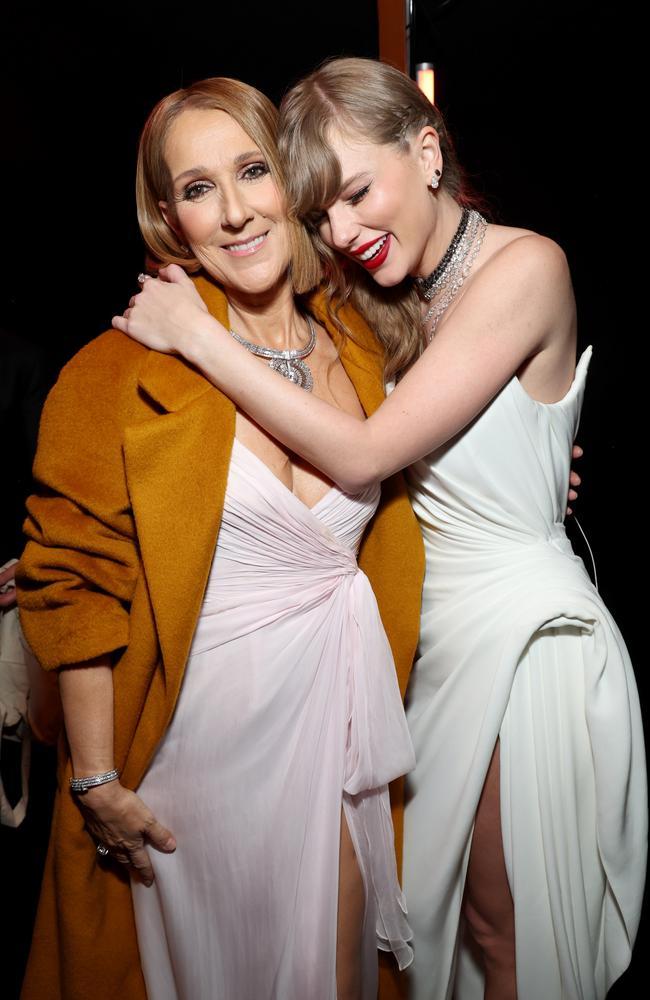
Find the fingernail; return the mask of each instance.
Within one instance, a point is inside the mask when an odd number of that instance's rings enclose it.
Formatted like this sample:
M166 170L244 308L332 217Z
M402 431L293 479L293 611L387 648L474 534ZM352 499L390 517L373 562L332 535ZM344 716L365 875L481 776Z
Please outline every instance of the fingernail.
M176 849L176 843L173 837L171 837L164 843L164 850L172 851Z

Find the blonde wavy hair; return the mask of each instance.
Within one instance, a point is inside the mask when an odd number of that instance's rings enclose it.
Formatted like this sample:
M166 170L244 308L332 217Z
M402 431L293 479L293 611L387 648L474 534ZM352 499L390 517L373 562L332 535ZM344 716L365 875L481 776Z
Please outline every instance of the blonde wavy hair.
M387 380L398 376L421 352L420 303L411 279L407 278L398 286L385 288L377 284L358 267L344 265L340 257L326 245L319 235L317 223L321 212L337 198L342 179L340 163L329 142L330 131L334 128L376 144L390 144L403 151L409 150L409 140L428 124L438 133L444 166L440 187L445 190L461 205L473 205L476 201L470 192L442 117L410 78L389 65L363 58L336 58L325 63L291 89L281 102L278 140L291 212L305 223L324 266L326 279L325 294L328 313L333 323L344 333L351 336L338 314L342 305L349 301L364 317L384 347Z
M214 77L200 81L166 96L154 108L144 126L139 145L136 176L136 197L139 226L144 240L154 259L162 264L177 263L189 271L197 271L200 265L189 249L184 246L162 215L158 201L171 201L171 178L164 156L166 140L171 126L181 113L188 109L206 109L223 111L232 117L258 146L268 165L272 178L280 191L286 195L283 171L276 142L278 111L267 97L247 84L227 78ZM289 233L291 257L290 273L294 294L306 293L319 284L322 278L322 265L312 242L303 225L289 212Z

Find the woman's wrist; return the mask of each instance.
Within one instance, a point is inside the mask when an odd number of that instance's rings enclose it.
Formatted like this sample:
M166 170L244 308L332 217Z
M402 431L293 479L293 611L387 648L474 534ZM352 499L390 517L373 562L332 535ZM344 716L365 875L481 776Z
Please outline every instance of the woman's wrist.
M71 776L75 779L87 779L98 775L107 773L115 769L113 742L108 732L106 740L102 745L93 745L88 742L79 744L71 747Z
M74 796L79 804L85 808L94 811L100 810L106 805L114 805L116 798L121 796L126 790L119 778L104 784L92 787L82 794Z
M73 793L78 794L84 794L93 788L98 787L117 780L119 777L118 771L112 767L89 775L80 775L76 774L69 779L70 788Z
M112 749L105 752L85 753L79 752L72 752L71 759L72 768L71 773L73 778L78 779L87 779L100 774L104 774L114 770L115 767Z
M192 331L187 333L180 351L184 357L202 371L209 369L211 372L215 365L209 363L214 360L219 348L219 338L223 338L222 343L231 343L231 339L228 335L226 330L218 320L206 313Z

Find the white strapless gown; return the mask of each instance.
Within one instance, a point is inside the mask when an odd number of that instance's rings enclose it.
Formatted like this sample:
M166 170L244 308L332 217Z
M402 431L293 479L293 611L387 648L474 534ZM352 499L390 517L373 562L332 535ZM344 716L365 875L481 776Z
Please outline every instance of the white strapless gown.
M474 816L496 739L500 737L501 807L506 862L515 908L518 1000L599 1000L628 964L640 914L646 860L647 806L643 735L635 681L623 639L567 539L563 525L571 447L577 429L591 348L580 359L572 386L562 401L547 405L532 400L515 377L468 428L440 450L410 467L409 478L413 504L425 538L426 568L419 652L407 697L407 714L418 765L409 780L412 796L405 813L404 888L414 935L413 1000L474 1000L483 996L481 976L459 942L459 919Z
M414 758L389 647L369 582L356 564L356 548L379 499L378 486L356 499L332 488L311 510L286 488L256 456L235 439L219 539L174 718L138 791L160 820L176 834L178 848L172 856L150 851L157 880L151 889L132 883L139 945L149 1000L334 1000L340 820L343 806L366 888L363 967L363 1000L376 1000L378 947L393 950L401 967L411 962L410 936L396 870L387 783L413 767Z

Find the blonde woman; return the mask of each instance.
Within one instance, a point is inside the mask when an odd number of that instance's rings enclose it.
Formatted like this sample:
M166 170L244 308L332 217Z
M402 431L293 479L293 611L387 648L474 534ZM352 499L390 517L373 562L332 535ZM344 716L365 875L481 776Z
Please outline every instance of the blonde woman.
M35 470L40 492L29 501L28 542L17 579L24 630L44 666L59 672L67 738L47 871L23 997L41 1000L213 1000L374 1000L377 980L377 947L394 951L401 966L411 961L410 934L397 877L387 783L414 765L396 671L366 569L380 599L400 674L405 682L416 644L420 578L403 579L412 562L421 563L421 543L403 485L397 480L381 502L377 483L351 497L272 439L190 365L143 348L113 329L92 342L70 362L45 406ZM140 144L137 193L141 230L152 255L202 270L195 287L205 308L317 397L359 419L382 399L380 357L350 343L337 352L334 326L319 319L318 303L301 297L319 278L319 265L306 234L286 213L275 138L277 112L263 95L242 83L216 77L163 98L149 117ZM374 340L362 321L350 316L361 342L371 349Z
M298 84L282 102L281 140L292 201L328 265L330 313L347 297L360 309L386 345L386 378L397 378L397 388L369 419L362 421L286 384L236 344L229 332L204 313L189 281L178 268L147 284L117 325L152 348L183 354L274 436L352 494L407 467L412 500L423 534L427 559L419 652L408 694L408 718L417 758L405 820L404 885L416 939L411 994L417 1000L484 997L494 1000L600 999L628 965L640 914L647 839L646 786L639 704L632 670L622 638L565 534L563 523L571 447L577 427L591 350L576 361L575 305L565 256L556 244L532 232L488 224L465 200L460 171L440 116L409 79L386 65L353 59L332 61Z

